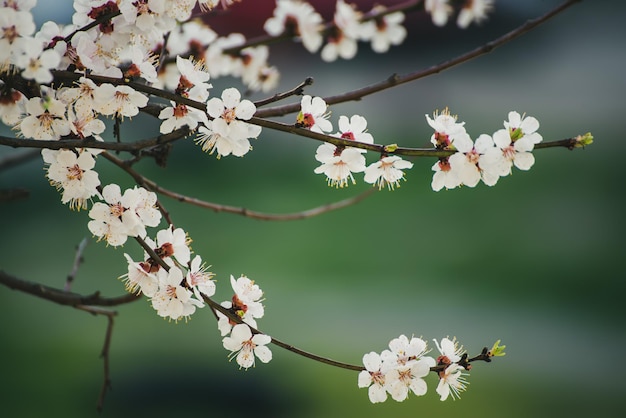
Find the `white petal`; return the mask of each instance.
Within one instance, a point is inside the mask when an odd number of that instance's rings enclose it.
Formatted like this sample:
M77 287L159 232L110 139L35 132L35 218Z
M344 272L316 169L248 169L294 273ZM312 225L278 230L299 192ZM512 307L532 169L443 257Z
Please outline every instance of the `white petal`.
M244 100L236 106L236 117L240 119L247 120L253 116L256 111L256 107L250 100Z
M272 353L270 349L268 347L264 346L258 346L254 349L254 353L259 360L264 363L268 363L272 358Z
M523 152L518 154L517 152L514 160L514 164L518 169L526 171L530 169L534 164L535 160L533 154L528 152Z
M387 392L382 386L375 384L371 386L370 386L368 390L368 394L371 402L374 403L380 403L386 401L387 397Z
M226 108L234 108L238 106L240 102L241 95L239 91L235 88L226 88L223 92L221 97Z

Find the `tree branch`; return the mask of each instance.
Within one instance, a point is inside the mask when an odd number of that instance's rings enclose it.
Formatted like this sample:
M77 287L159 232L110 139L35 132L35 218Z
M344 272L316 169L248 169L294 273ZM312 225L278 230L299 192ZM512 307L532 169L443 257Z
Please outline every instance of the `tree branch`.
M66 279L66 282L64 287L64 291L69 292L71 289L72 284L78 271L79 266L83 261L83 253L88 243L88 238L86 237L78 244L72 268Z
M311 353L300 349L292 345L286 343L273 337L272 338L271 342L276 345L282 348L302 356L322 363L341 368L356 371L364 370L364 366L355 365L337 361ZM225 308L207 296L203 295L203 299L214 311L218 311L234 322L239 324L244 323L239 316L230 311L229 309ZM247 324L254 334L262 334L262 332L255 328Z
M164 195L181 202L208 209L218 212L223 212L237 214L254 219L262 220L281 221L286 221L304 219L320 215L324 213L343 208L358 203L371 195L375 191L374 187L356 196L339 201L298 212L282 214L275 214L256 211L245 208L218 204L191 197L163 188L153 181L148 179L131 168L128 164L107 152L100 154L100 155L124 170L140 185L156 193Z
M304 81L295 87L285 92L276 94L268 98L264 99L254 102L254 103L257 108L271 103L276 102L295 95L299 96L303 94L304 88L313 84L314 80L312 77L307 77Z
M167 134L163 134L156 137L129 143L107 142L100 142L92 138L78 139L63 139L54 141L38 140L0 136L0 145L4 145L16 148L28 148L51 149L55 150L62 149L90 148L117 151L122 151L135 152L147 148L161 145L173 142L189 135L190 131L186 126Z
M104 403L104 399L108 390L111 389L110 366L110 347L112 336L114 322L114 318L118 312L92 306L87 306L79 305L74 308L96 315L102 315L107 317L107 328L105 334L105 338L100 356L103 360L103 381L96 405L98 412L102 411Z
M141 295L131 294L126 294L122 296L108 298L100 296L100 292L96 292L90 295L83 295L71 292L67 292L56 288L18 278L0 270L0 283L13 290L17 290L62 305L76 307L80 305L103 306L118 306L138 300Z

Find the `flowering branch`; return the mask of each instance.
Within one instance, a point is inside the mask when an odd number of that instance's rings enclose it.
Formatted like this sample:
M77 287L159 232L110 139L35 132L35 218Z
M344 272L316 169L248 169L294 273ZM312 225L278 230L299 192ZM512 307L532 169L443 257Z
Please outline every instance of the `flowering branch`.
M148 156L164 166L173 142L194 134L194 142L210 155L242 157L252 149L250 143L265 128L324 142L316 150L316 174L325 174L328 185L339 188L355 183L353 173L364 173L364 181L380 188L396 188L412 164L399 156L434 157L432 189L476 186L481 179L489 187L516 169L529 170L535 162L532 150L552 147L581 148L593 142L591 134L544 143L537 119L511 110L501 129L472 139L462 123L446 109L425 119L433 129L431 149L376 144L363 115L340 115L336 132L326 106L354 100L443 71L488 53L537 27L580 0L570 0L492 41L448 61L404 75L395 74L377 83L323 99L303 93L313 81L310 77L291 89L252 103L235 88L226 88L219 96L209 92L211 79L225 75L240 77L249 90L270 92L277 84L278 71L267 64L267 44L296 36L310 52L316 52L325 43L320 55L324 61L353 58L359 41L370 41L374 52L383 52L405 40L404 13L421 5L440 27L458 10L458 27L483 20L493 4L492 0L461 2L410 0L389 8L377 6L366 14L342 0L338 0L332 22L326 22L307 2L279 0L273 16L264 23L267 35L247 42L238 34L219 39L210 29L189 20L196 5L203 11L216 6L218 0L105 1L77 3L72 21L83 27L61 28L49 21L37 32L30 11L35 2L18 1L11 7L0 7L0 119L21 138L0 137L0 145L24 148L40 148L48 179L62 193L61 201L77 211L88 210L87 228L97 239L117 248L133 237L144 250L143 258L136 262L126 253L127 273L121 276L129 294L112 298L70 292L87 240L80 242L64 291L11 276L0 270L1 285L109 319L103 346L104 380L97 405L100 410L110 385L109 355L115 312L105 308L130 303L145 295L159 316L175 321L188 318L207 304L216 317L223 344L242 369L272 360L269 342L311 360L358 372L358 387L368 388L371 402L383 402L389 395L398 402L407 398L410 390L419 397L427 392L423 377L434 371L440 379L436 391L443 400L466 389L465 376L474 362L505 354L498 342L471 359L455 339L434 340L440 355L436 359L427 355L431 351L421 338L401 336L390 341L386 350L364 354L362 366L337 361L302 350L260 332L256 320L264 316L263 291L247 276L229 278L235 295L219 304L211 298L217 290L213 276L199 254L192 254L190 234L178 227L156 193L193 205L262 220L299 220L358 203L371 194L374 188L347 199L295 213L271 214L204 201L169 190L137 172L135 163ZM121 123L143 112L160 120L158 137L123 143ZM117 183L104 184L94 169L99 155L132 176L136 185L123 191ZM113 140L105 142L100 135L106 130L104 117L113 118ZM300 103L258 109L293 96L301 96ZM298 112L292 125L268 119ZM26 161L21 157L0 160L0 169ZM109 151L130 152L131 158L122 160ZM148 228L158 228L164 219L168 225L151 237ZM375 153L376 161L366 165L366 150ZM197 54L198 61L185 58ZM232 1L221 0L223 8Z

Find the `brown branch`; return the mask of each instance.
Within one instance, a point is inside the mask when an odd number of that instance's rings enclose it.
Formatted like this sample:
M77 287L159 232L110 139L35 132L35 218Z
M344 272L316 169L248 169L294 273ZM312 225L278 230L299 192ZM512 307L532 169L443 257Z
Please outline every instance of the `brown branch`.
M133 302L139 299L141 295L133 294L126 294L121 296L108 298L100 296L100 292L96 292L90 295L83 295L71 292L67 292L56 288L18 278L0 270L0 283L13 290L17 290L61 305L76 307L80 305L103 306L116 306Z
M50 141L8 137L0 136L0 145L4 145L16 148L28 148L51 149L55 150L62 149L90 148L117 151L125 151L132 152L173 142L190 135L190 132L187 126L169 133L152 138L129 143L105 142L96 141L94 138L76 139L63 139L55 141Z
M64 287L64 291L68 292L71 290L71 286L73 282L78 271L79 266L83 261L83 253L88 243L88 239L86 236L79 244L77 247L75 256L72 268L66 279L65 285Z
M63 39L66 43L70 43L72 38L79 32L87 31L99 25L108 21L121 14L121 11L109 12L111 13L104 14L91 22L82 27L75 30Z
M108 390L111 389L110 366L110 347L112 336L114 322L114 318L118 312L93 306L87 306L79 305L74 308L96 315L102 315L107 317L107 327L104 341L100 356L103 360L103 381L96 405L98 411L101 412L104 404L104 399Z
M500 37L486 44L452 59L419 71L403 75L393 74L385 80L374 84L338 95L325 97L324 99L328 105L358 100L366 96L438 73L475 58L484 55L532 30L536 27L550 19L581 0L568 0L540 17L531 20ZM261 118L280 116L297 112L300 110L300 103L296 103L288 105L258 110L254 116Z
M276 94L268 98L264 99L254 102L254 103L257 108L268 104L276 102L295 95L299 96L303 94L304 88L313 84L314 80L312 77L307 77L304 81L292 89L285 92Z
M4 203L20 199L28 198L30 194L29 190L21 188L13 188L11 189L0 189L0 203Z
M345 369L356 371L364 370L364 366L355 365L337 361L321 356L302 350L292 345L286 343L273 337L272 338L271 343L291 352L316 361L333 366ZM203 294L203 299L214 311L218 311L234 322L238 324L244 323L239 316L219 304ZM262 332L255 328L247 324L250 328L253 334L262 334Z
M100 306L116 306L132 302L139 299L141 295L133 294L128 294L120 297L110 298L104 298L99 295L99 292L87 296L69 292L14 277L0 270L0 283L11 289L21 291L62 305L71 306L77 309L85 311L95 315L103 315L107 317L108 323L101 355L103 359L104 375L104 379L97 403L98 412L102 410L105 395L111 386L110 373L110 363L109 352L112 335L113 325L113 317L117 315L116 311L100 308ZM79 251L77 251L77 259Z
M153 181L148 179L140 174L123 161L107 152L100 154L100 155L124 170L140 185L156 193L164 195L181 202L208 209L218 212L223 212L237 214L254 219L262 220L285 221L304 219L320 215L324 213L343 208L358 203L368 197L374 192L373 188L353 197L339 201L298 212L282 214L275 214L256 211L245 208L218 204L191 197L163 188Z
M108 323L107 324L107 329L105 335L105 339L101 353L101 357L103 358L103 368L104 366L103 382L100 393L98 399L97 405L97 409L99 412L103 410L104 399L107 392L112 387L111 384L110 373L109 369L110 365L110 358L109 354L110 350L110 346L114 322L114 317L115 313L107 316Z

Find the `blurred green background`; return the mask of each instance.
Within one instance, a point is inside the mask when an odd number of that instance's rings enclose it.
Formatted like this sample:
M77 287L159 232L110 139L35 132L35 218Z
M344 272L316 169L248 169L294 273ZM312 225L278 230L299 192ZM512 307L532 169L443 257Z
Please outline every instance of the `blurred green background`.
M441 74L349 104L332 106L334 124L341 113L366 115L376 142L425 147L432 132L422 115L447 106L465 122L472 137L498 130L510 109L538 117L544 140L556 140L592 131L597 141L585 150L550 149L537 151L534 169L504 178L494 187L434 192L430 189L432 159L418 159L402 187L393 192L381 191L358 205L304 221L266 222L198 209L163 198L177 225L190 232L194 250L210 263L218 281L217 300L230 298L229 275L247 274L265 290L266 316L258 323L263 331L304 349L342 361L360 363L363 353L385 349L389 340L401 334L438 338L455 335L472 354L500 338L507 347L506 357L473 366L469 390L457 401L440 402L435 392L436 376L429 376L429 393L424 397L372 406L365 390L356 388L356 373L320 365L274 347L274 360L244 372L228 362L212 315L206 309L195 314L189 323L169 323L159 318L145 300L118 309L111 349L112 390L107 397L102 417L205 416L213 415L278 417L413 416L420 414L473 417L623 416L624 333L624 188L622 181L624 95L626 91L624 5L606 1L583 1L546 25L492 53ZM107 320L0 287L0 403L5 417L96 417L95 405L102 381L101 349ZM142 172L163 186L201 199L268 212L298 211L358 194L369 187L362 182L343 190L328 189L323 177L314 175L316 143L266 130L243 159L206 156L189 140L176 143L166 171L145 160L141 165ZM558 1L501 1L489 23L463 32L453 28L435 29L424 18L410 21L411 41L379 57L362 44L357 59L328 65L293 45L275 45L270 59L282 70L281 90L312 76L317 82L306 92L323 97L435 64L481 44L556 5ZM31 190L30 198L1 206L0 229L3 239L0 268L14 275L61 288L72 265L75 246L87 235L87 213L71 213L44 177L39 159L0 173L0 188L21 187ZM117 277L126 272L124 251L138 258L142 252L132 242L116 250L91 240L72 290L86 294L99 290L109 297L125 292ZM139 118L123 126L123 134L141 139L159 131L155 120ZM98 164L101 182L132 186L130 178L101 159ZM41 9L40 21L51 18L68 21L69 11ZM213 96L233 82L214 80ZM0 157L16 151L0 147Z

